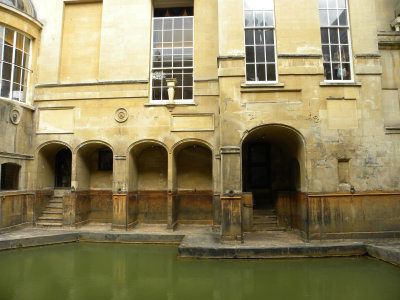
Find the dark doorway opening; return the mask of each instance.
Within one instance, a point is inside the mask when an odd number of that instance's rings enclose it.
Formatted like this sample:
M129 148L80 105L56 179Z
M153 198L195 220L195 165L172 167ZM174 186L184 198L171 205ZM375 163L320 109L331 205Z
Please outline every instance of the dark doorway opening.
M71 186L71 169L72 155L70 150L66 148L65 149L61 149L56 155L55 164L55 188L66 188Z
M289 151L282 146L268 141L263 141L263 137L258 139L248 141L243 144L242 164L243 176L243 192L251 192L253 196L253 201L254 209L259 210L271 209L275 208L278 194L281 191L297 191L300 187L300 168L297 159L291 156Z

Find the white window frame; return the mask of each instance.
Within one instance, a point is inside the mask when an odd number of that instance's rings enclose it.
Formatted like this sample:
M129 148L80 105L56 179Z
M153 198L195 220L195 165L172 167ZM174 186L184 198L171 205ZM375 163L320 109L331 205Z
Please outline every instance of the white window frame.
M32 71L30 68L31 67L32 53L32 48L33 40L29 37L22 33L9 27L4 24L0 24L3 30L2 35L4 39L1 47L0 66L0 98L21 103L28 104L29 86L30 78ZM3 74L3 63L11 64L10 90L9 96L5 97L1 96L1 89L3 80L2 76ZM5 32L6 28L13 32L12 63L3 62L4 57L5 39ZM28 55L27 66L23 67L15 64L15 56L16 50L17 34L19 34L24 38L23 45L23 49L17 49L22 51L22 64L26 55ZM22 83L22 73L19 85L21 86L21 91L14 91L14 71L16 67L22 68L22 72L27 71L26 72L26 87ZM13 92L25 93L25 98L13 99ZM29 45L29 52L25 51L26 39L30 40Z
M346 4L346 19L347 25L329 25L329 18L328 20L328 25L321 25L321 10L329 11L329 9L334 9L337 11L341 10L338 5L338 0L332 0L336 1L336 8L328 8L328 1L332 1L330 0L319 0L319 2L324 1L326 2L326 8L319 8L320 26L320 34L324 28L328 30L328 44L322 42L322 34L321 37L321 47L328 45L329 49L330 58L329 62L324 62L324 54L322 50L322 64L330 63L331 73L332 79L325 79L325 68L323 65L324 75L324 81L328 83L354 83L354 75L352 43L350 25L350 16L349 9L348 0L344 0ZM337 62L332 62L332 53L330 39L330 29L345 29L347 33L348 44L342 44L344 45L348 45L349 57L349 62L342 62L342 54L339 49L340 58L339 63L341 65L344 63L350 65L350 79L333 79L333 64L337 64ZM338 39L338 44L332 44L336 45L340 48L341 45L340 40L340 33ZM338 16L338 24L339 22L339 14ZM329 12L327 16L329 17Z
M194 101L194 16L188 16L166 17L154 17L154 15L152 17L151 46L151 50L150 81L150 93L149 100L150 104L155 104L164 105L168 103L168 99L166 100L153 100L153 76L154 70L159 70L161 71L166 69L177 70L192 70L192 86L191 84L192 92L192 99L186 99L174 100L174 103L179 104L192 104ZM169 67L153 68L154 44L154 34L155 30L154 25L154 19L177 19L180 18L192 18L192 47L182 47L182 49L187 48L187 49L192 48L192 67L172 67L174 66ZM176 49L172 47L170 48L163 48L163 47L159 49ZM163 87L161 91L162 93ZM182 83L183 88L183 82ZM172 43L173 45L173 40ZM183 94L183 89L182 92ZM153 13L154 14L154 10Z
M274 61L273 63L275 67L275 80L271 80L259 81L260 80L248 81L247 78L247 64L255 64L255 76L257 79L257 69L256 67L257 63L256 52L256 44L255 40L253 41L254 53L254 63L247 63L247 56L245 53L245 74L246 84L252 85L269 84L278 84L278 61L277 54L276 31L275 4L275 0L271 0L272 6L271 10L253 10L246 9L245 4L246 0L243 0L243 7L244 41L244 48L246 54L246 46L246 30L252 30L253 32L257 30L264 30L268 29L272 30L273 34L274 57ZM246 27L245 18L246 12L250 12L249 11L253 12L257 11L258 12L268 12L272 11L273 25L263 26L252 26ZM264 54L265 60L264 64L265 68L265 78L268 79L267 72L267 64L273 64L267 61L266 47L272 44L266 44L264 35L264 44L262 45L264 48ZM254 1L260 1L258 0L251 0Z

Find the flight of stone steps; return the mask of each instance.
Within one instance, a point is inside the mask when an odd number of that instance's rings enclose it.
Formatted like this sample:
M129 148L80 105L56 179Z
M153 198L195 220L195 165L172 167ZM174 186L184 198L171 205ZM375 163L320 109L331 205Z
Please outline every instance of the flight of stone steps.
M62 227L63 215L63 193L55 190L53 198L50 200L42 214L39 218L39 221L35 223L39 227L56 228L60 228Z
M277 216L276 211L275 209L257 209L253 210L253 231L284 231L287 229L286 228L278 226Z

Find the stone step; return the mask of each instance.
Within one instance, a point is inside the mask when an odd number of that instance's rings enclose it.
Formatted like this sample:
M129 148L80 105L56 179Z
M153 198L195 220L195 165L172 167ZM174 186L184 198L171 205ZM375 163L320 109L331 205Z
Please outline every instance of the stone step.
M55 222L63 221L61 220L63 219L62 215L53 215L47 216L43 215L38 219L41 221L52 222L50 223Z
M268 231L286 231L286 228L282 227L278 227L276 224L275 226L267 225L261 224L263 225L257 224L253 224L253 228L252 226L253 231L261 232Z
M52 198L54 199L49 200L49 203L61 203L62 205L63 201L62 199L56 199Z
M52 223L48 222L42 222L40 221L36 223L37 228L38 227L47 228L61 228L62 226L62 222L59 222L55 223L57 222Z
M272 215L268 216L253 216L253 222L256 221L261 221L259 222L266 221L275 221L276 223L277 219L277 216L275 215Z
M62 215L63 211L62 213L62 210L54 208L51 208L51 209L43 211L42 213L43 215L47 214L58 215Z
M63 209L63 206L59 204L48 204L46 207L46 209L51 209L49 208L58 209Z
M276 210L274 209L267 209L263 210L253 209L253 216L275 216L276 214Z

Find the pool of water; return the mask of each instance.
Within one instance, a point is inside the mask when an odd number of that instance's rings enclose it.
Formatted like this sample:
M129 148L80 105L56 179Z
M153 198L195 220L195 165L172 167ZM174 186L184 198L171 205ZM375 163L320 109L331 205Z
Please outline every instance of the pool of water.
M223 300L248 299L296 299L373 300L400 299L400 268L366 257L354 258L306 259L280 260L185 260L176 258L177 248L173 246L153 246L110 244L68 244L62 245L0 252L0 299L12 300L61 299L87 300L96 299L113 299L117 300L132 299L183 299L187 300L204 299Z

